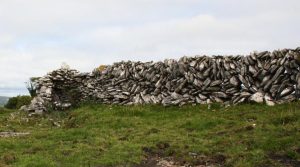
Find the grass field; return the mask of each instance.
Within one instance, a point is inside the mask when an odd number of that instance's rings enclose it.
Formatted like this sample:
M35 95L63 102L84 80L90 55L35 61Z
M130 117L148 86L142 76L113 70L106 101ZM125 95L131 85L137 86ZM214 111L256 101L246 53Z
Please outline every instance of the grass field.
M255 104L245 104L225 108L215 103L210 108L205 105L174 107L150 106L114 106L95 104L85 104L78 108L63 112L52 112L45 115L28 117L26 113L10 110L0 109L0 132L20 132L29 134L22 136L0 136L0 166L24 166L33 167L38 166L42 167L53 166L69 167L84 166L159 166L156 160L165 160L173 164L186 165L239 166L243 167L252 166L300 166L300 102L280 105L273 107Z

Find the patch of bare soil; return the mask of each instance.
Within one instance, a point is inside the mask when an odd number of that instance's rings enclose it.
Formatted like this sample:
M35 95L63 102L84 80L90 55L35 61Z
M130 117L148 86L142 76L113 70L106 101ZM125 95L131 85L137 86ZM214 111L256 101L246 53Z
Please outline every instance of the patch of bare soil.
M272 154L268 156L271 158L271 159L276 161L283 165L283 166L288 167L299 167L300 165L300 161L293 159L290 157L286 155Z
M148 156L146 160L145 160L141 163L135 166L136 167L219 167L223 166L224 161L222 160L210 158L205 156L206 157L201 157L197 162L192 164L186 163L181 162L172 157L164 157L166 158L158 157L154 157Z
M139 164L135 165L135 167L215 167L224 166L225 160L226 162L226 158L225 156L220 154L218 155L213 156L199 155L195 153L187 153L189 154L184 156L188 157L192 161L188 162L183 158L180 158L176 156L174 156L174 152L170 151L170 146L168 143L164 143L160 142L161 143L157 143L156 148L149 148L147 147L143 148L143 152L144 151L146 155L144 161L143 161Z

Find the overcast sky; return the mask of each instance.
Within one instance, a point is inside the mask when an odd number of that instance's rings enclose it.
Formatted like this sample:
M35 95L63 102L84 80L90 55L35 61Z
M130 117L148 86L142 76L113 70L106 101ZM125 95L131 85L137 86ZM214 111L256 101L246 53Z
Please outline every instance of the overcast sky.
M182 56L225 54L247 54L253 51L271 50L283 48L295 48L300 46L300 0L294 0L0 0L0 95L10 96L27 93L24 82L31 76L42 76L52 70L59 68L63 61L74 68L87 73L101 64L111 64L117 61L125 60L158 61L167 58L173 58L177 59Z

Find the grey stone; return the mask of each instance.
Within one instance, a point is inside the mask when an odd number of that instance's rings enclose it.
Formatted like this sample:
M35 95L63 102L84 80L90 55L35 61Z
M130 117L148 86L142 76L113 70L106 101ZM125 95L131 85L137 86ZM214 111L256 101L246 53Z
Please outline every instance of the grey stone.
M37 96L32 101L30 105L22 107L22 110L39 113L47 110L47 106L58 110L71 107L75 103L92 99L100 103L125 105L136 104L161 104L166 106L171 105L182 105L190 103L194 104L196 103L201 104L213 102L220 102L226 104L238 104L244 102L254 101L260 103L264 101L269 105L287 102L300 98L300 50L284 49L271 52L252 53L248 56L210 56L184 57L178 60L168 59L162 62L140 62L124 61L105 66L103 71L96 69L89 73L81 73L78 71L67 68L58 69L49 73L37 81Z
M263 103L264 101L264 94L261 92L257 92L252 95L251 96L249 99L251 101L259 103Z

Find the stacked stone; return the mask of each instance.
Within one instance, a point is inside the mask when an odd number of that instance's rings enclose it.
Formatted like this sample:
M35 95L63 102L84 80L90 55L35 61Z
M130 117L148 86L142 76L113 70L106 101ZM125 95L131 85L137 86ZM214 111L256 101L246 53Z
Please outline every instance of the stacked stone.
M61 69L54 71L39 81L38 97L46 101L55 106L65 104L69 98L59 90L70 88L76 89L80 95L79 101L83 101L91 99L101 103L126 105L135 104L161 104L166 105L203 104L214 102L229 104L235 104L252 101L261 103L264 102L269 105L293 101L299 98L300 80L299 68L300 62L300 48L295 49L286 49L267 52L253 53L247 56L217 56L183 57L177 61L170 59L160 62L119 62L107 67L104 71L96 70L89 74L82 74L75 70ZM70 102L66 107L72 105Z
M68 100L67 94L64 94L64 90L72 88L77 88L81 85L83 80L82 78L86 78L87 74L81 73L79 71L63 67L59 69L47 74L47 75L39 79L36 83L36 91L37 95L32 101L30 105L25 108L22 109L25 110L30 111L34 111L37 113L41 113L48 110L46 109L49 107L56 109L64 109L69 107L72 105Z

